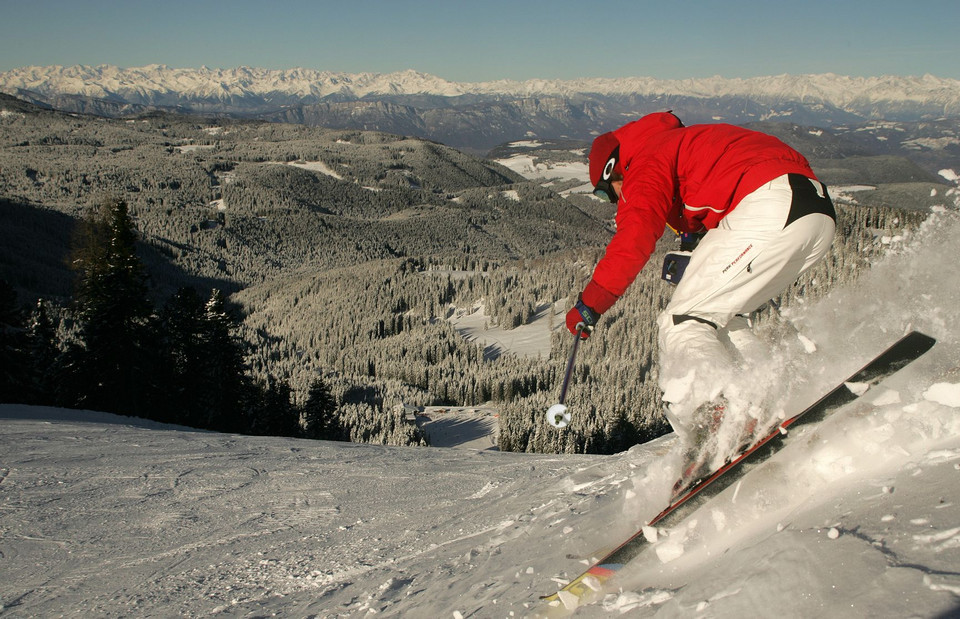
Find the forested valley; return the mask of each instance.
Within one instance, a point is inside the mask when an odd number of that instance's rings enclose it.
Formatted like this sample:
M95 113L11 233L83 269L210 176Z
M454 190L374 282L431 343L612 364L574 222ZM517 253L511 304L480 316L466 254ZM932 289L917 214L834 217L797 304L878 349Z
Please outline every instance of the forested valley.
M426 443L401 406L471 406L491 402L499 409L499 448L514 451L613 453L666 432L656 380L656 317L673 291L654 268L646 270L581 351L570 401L579 411L572 426L560 432L542 423L542 413L556 398L571 340L558 313L574 301L611 236L612 205L526 180L502 166L432 142L379 133L156 114L121 121L64 114L0 98L0 264L3 353L0 399L11 401L93 408L225 431L411 445ZM924 211L838 199L838 237L828 258L778 301L783 307L824 294L836 283L853 280L894 239L922 223ZM550 351L539 354L503 353L464 338L450 321L455 312L483 308L491 328L510 329L538 320L552 330ZM769 311L758 318L769 338L778 337L779 319ZM651 267L673 246L664 238Z

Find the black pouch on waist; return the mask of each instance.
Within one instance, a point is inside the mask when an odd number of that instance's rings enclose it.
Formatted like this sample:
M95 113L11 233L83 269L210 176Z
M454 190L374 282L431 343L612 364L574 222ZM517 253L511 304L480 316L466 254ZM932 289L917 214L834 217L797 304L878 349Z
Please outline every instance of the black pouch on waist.
M664 259L661 275L662 279L670 283L675 285L679 283L688 264L692 253L688 251L669 252Z

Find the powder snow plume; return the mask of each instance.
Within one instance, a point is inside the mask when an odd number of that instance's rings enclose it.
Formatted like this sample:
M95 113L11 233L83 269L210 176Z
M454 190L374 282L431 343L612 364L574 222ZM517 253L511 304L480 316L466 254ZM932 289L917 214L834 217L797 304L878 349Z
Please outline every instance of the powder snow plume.
M604 609L679 617L698 610L710 616L740 616L776 606L791 617L836 612L848 605L851 616L933 616L938 613L914 609L900 599L892 608L875 587L857 584L867 566L907 595L911 588L944 593L944 608L960 609L960 530L952 524L958 510L953 502L960 484L960 348L956 328L960 323L960 274L955 243L960 226L956 212L939 211L852 285L834 290L826 299L787 312L803 341L783 343L790 355L771 355L772 378L760 379L768 392L787 377L783 406L792 414L863 365L871 351L878 352L913 328L939 339L935 347L914 364L820 424L795 436L784 450L673 530L648 532L657 541L646 561L635 561L620 578L621 591L606 598ZM651 505L663 505L664 485L674 478L679 457L672 449L669 457L645 463L623 512L651 518ZM905 505L914 500L923 516L904 519ZM819 552L821 542L833 541L839 552ZM816 540L817 549L796 546L800 539ZM913 562L910 557L930 555L933 559Z

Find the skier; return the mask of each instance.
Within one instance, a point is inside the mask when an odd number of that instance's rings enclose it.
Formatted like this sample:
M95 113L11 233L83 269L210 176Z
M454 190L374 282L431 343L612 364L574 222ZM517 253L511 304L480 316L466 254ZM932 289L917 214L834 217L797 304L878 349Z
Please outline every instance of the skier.
M680 438L684 464L675 491L691 484L717 465L713 461L718 448L716 437L730 400L722 392L739 369L737 350L744 350L751 342L746 316L780 293L826 254L834 237L835 210L824 185L818 181L805 157L773 136L726 124L684 125L676 115L667 112L648 115L594 139L589 156L590 178L595 194L617 204L616 232L574 307L565 316L568 330L587 339L599 319L625 292L649 258L667 226L677 233L705 233L691 256L666 310L658 318L661 386L667 419Z

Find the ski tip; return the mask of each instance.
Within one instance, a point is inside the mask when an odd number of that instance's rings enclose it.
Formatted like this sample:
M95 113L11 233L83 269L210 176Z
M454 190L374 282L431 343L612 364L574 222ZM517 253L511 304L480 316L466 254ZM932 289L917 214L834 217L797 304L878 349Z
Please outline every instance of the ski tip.
M925 347L925 350L929 350L936 342L936 339L922 332L914 330L910 332L901 339L912 341L917 347Z
M937 340L926 334L915 330L908 333L890 347L890 352L895 354L904 358L914 359L924 354L934 346Z

